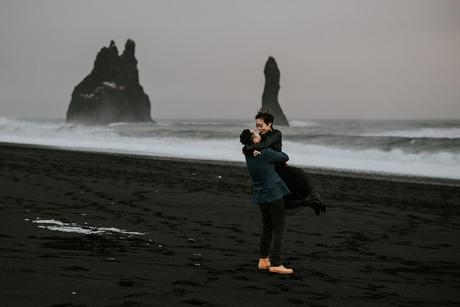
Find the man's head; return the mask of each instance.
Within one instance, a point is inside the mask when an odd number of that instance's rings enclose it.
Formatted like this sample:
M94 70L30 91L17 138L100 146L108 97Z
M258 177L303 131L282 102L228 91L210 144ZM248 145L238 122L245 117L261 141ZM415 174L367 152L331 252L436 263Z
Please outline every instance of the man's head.
M253 143L255 144L260 143L260 141L261 139L259 134L252 131L248 129L244 129L246 130L243 130L240 136L240 142L244 145L248 145Z
M260 134L265 134L270 131L272 130L274 117L270 113L261 111L257 113L255 117L256 123L256 127L258 130Z

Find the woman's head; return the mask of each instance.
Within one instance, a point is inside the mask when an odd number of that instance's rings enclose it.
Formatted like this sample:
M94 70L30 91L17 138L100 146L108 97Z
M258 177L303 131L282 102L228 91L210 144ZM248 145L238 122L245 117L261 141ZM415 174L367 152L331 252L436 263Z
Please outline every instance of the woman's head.
M261 139L259 134L248 129L244 129L246 130L243 130L240 136L240 142L244 145L246 145L254 143L254 144L259 143Z
M260 134L265 134L270 131L272 130L274 117L270 113L266 112L258 112L255 117L256 123L256 127L258 130Z

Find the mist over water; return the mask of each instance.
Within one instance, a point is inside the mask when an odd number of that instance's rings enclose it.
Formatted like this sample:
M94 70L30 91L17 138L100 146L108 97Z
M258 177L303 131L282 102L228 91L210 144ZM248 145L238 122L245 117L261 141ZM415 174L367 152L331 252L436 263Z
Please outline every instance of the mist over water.
M318 167L359 171L460 179L460 120L420 120L414 121L384 120L291 120L291 127L279 127L283 134L283 149L290 157L290 164L310 167ZM254 123L250 120L159 120L156 124L148 123L114 123L107 126L84 126L66 123L63 119L48 120L0 118L0 142L48 145L72 149L200 159L235 161L244 162L238 135L245 128L254 128Z

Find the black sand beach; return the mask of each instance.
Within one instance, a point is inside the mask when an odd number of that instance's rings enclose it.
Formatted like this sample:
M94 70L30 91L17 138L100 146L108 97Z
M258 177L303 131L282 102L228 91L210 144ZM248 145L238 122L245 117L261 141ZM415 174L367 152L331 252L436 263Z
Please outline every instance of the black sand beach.
M460 305L460 183L453 181L412 182L408 179L321 173L311 175L329 208L325 215L316 216L309 208L288 218L284 264L295 269L294 276L271 275L257 270L259 234L261 223L258 208L250 202L250 179L243 164L194 161L60 150L7 144L0 146L0 306L156 306L191 305L214 306L442 306ZM55 231L37 227L44 224L32 222L39 219L102 227L113 227L147 234L133 235L116 233L88 234Z

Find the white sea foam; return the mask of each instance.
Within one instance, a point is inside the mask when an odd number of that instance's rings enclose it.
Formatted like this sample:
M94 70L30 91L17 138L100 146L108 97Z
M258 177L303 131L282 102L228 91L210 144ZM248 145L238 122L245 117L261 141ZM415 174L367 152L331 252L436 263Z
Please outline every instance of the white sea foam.
M113 122L115 123L111 123L107 125L107 127L111 127L124 126L129 126L144 125L144 123L128 122Z
M283 148L285 152L289 153L291 163L303 166L307 166L370 172L390 173L420 176L448 178L460 179L460 155L448 152L411 154L398 150L384 151L375 149L359 150L352 150L335 147L312 145L306 145L290 142L285 142Z
M419 129L397 130L391 130L379 132L371 133L367 133L361 134L364 136L372 136L395 137L418 138L450 138L448 139L460 138L460 128L421 128Z
M312 121L306 121L294 120L290 120L289 123L290 127L308 127L317 126L318 124L316 122Z
M190 126L182 125L178 126L173 123L167 123L162 125L146 124L133 124L121 123L108 126L89 127L80 125L66 124L62 121L47 123L15 120L0 118L0 142L46 145L77 150L125 153L155 156L234 161L244 162L244 158L241 152L241 145L238 140L239 124L228 128L219 126L220 132L230 131L223 134L227 138L216 138L204 136L196 137L182 136L192 131ZM381 172L411 175L460 179L460 153L440 150L436 151L420 151L412 153L405 152L399 149L386 150L376 149L353 149L325 144L319 145L303 144L299 142L283 141L283 150L290 155L290 163L310 167L319 167L370 172ZM216 130L214 121L210 127L194 128L193 133L198 132L207 135ZM124 136L127 131L129 136Z
M79 225L75 223L65 223L54 219L46 220L37 219L33 221L33 223L42 224L37 227L41 228L45 228L53 231L70 232L86 234L93 234L112 233L116 233L132 235L145 235L145 233L137 232L130 232L125 230L112 227L108 228L104 227L99 227L84 225Z

